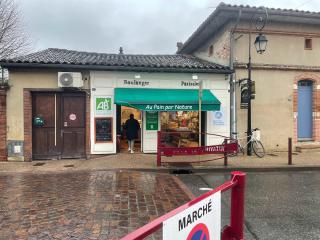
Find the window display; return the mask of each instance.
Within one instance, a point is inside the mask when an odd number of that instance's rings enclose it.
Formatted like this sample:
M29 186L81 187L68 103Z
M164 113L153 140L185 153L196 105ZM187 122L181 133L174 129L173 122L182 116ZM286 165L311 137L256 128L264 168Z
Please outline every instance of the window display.
M198 146L198 142L199 120L199 115L197 111L179 111L177 112L161 112L160 116L161 120L161 131L166 132L178 133L176 134L168 134L166 137L166 143L173 146L184 147L194 147Z

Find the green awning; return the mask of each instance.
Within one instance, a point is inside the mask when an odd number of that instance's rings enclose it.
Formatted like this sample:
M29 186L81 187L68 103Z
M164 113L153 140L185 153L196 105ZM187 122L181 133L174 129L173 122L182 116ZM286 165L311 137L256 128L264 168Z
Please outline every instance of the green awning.
M158 89L124 88L115 88L115 104L132 107L138 109L145 111L195 111L199 110L199 91L196 89ZM214 96L210 90L204 89L206 90L202 90L202 102L201 109L204 111L213 111L220 110L220 101Z

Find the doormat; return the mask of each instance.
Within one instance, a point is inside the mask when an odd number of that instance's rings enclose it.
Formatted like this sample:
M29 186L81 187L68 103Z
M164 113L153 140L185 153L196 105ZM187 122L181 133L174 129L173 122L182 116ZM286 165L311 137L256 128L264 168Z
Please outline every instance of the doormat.
M170 170L170 174L178 175L181 174L193 174L194 172L190 169L177 169L173 170Z
M170 168L170 173L173 174L192 174L193 172L192 170L193 168L191 164L183 162L181 163L174 162L176 163L171 163L167 162L166 164L168 164L171 169Z
M74 165L72 164L70 165L64 165L64 167L74 167Z
M32 166L42 166L46 164L44 163L37 163Z

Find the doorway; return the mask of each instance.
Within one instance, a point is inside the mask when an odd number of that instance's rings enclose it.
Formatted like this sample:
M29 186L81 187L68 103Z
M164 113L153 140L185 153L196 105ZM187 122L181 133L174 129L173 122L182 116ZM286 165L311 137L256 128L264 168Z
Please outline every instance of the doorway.
M308 80L303 80L298 82L298 140L301 141L308 141L312 140L313 132L313 122L312 118L313 100L313 85L312 81Z
M81 158L85 157L85 103L86 99L84 93L68 93L54 92L44 93L32 93L32 130L33 134L32 141L33 159L49 159L72 158Z
M117 129L120 148L119 146L119 151L123 153L128 153L128 142L126 136L126 131L124 128L125 122L130 118L130 114L133 114L135 119L139 122L140 127L140 131L138 131L138 137L139 138L134 141L134 151L137 152L142 152L142 143L141 145L142 139L142 111L137 109L125 106L118 106L117 109L117 125L118 123Z

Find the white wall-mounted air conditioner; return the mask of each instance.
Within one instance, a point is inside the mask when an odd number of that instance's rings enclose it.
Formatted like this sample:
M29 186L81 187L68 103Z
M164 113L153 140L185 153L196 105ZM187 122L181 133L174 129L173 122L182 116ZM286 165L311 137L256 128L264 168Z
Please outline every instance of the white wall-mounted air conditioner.
M82 74L79 72L58 72L58 86L61 87L66 88L68 87L79 88L83 87L83 83Z

